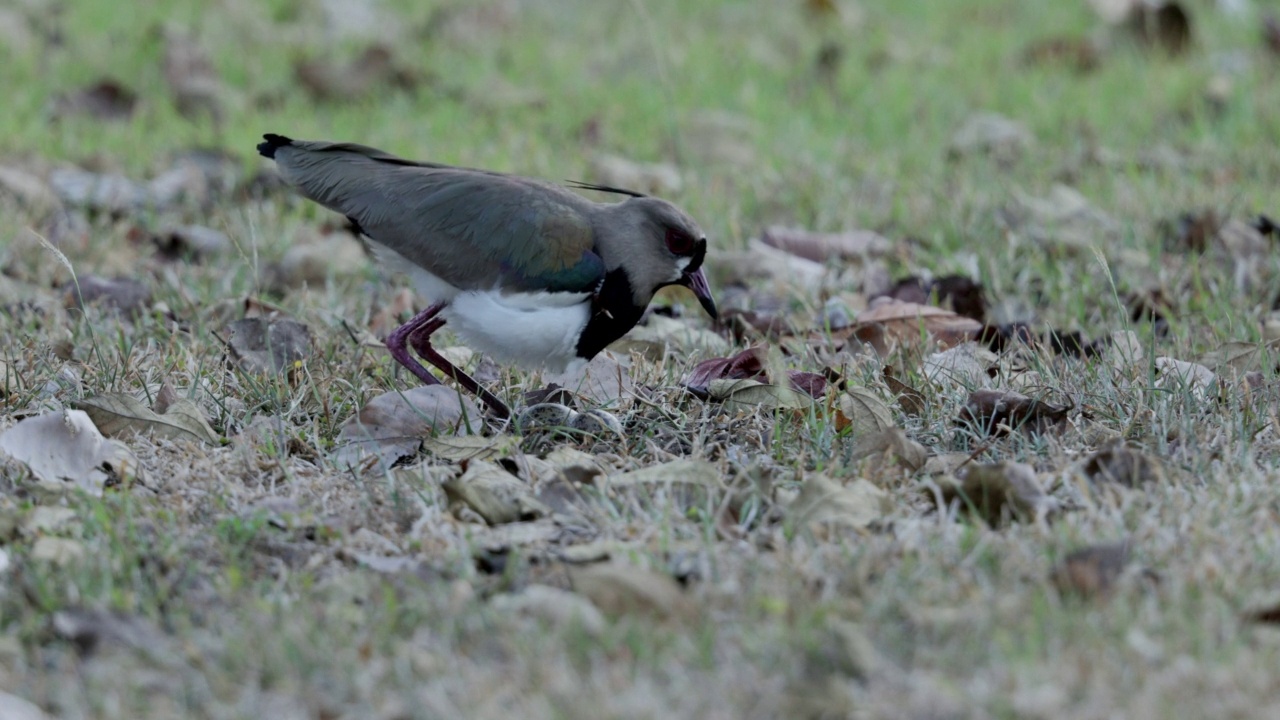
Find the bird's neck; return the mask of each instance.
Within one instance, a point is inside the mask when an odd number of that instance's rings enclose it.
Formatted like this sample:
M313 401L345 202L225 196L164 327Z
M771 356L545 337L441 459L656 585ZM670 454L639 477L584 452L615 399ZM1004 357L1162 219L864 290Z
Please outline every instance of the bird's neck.
M579 337L575 353L580 357L589 360L610 344L621 337L637 324L645 309L644 305L637 306L631 282L625 271L620 267L608 272L598 291L594 295L591 302L591 315Z

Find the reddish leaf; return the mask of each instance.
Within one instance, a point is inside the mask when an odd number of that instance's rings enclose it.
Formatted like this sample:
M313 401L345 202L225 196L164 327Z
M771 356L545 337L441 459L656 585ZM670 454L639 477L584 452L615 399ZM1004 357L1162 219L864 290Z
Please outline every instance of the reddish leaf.
M714 380L735 380L752 379L770 383L764 362L767 352L765 346L755 346L728 358L714 358L701 362L691 371L681 385L700 398L705 399L709 396L709 387ZM826 393L827 379L819 373L792 370L787 372L788 378L792 387L815 398L820 398Z

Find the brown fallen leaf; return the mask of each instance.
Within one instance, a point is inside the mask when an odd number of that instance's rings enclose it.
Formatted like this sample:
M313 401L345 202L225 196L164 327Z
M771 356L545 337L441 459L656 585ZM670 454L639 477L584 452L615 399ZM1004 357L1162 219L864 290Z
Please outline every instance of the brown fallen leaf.
M78 90L61 93L55 96L50 103L49 112L54 120L83 115L101 120L114 121L128 120L133 114L138 102L138 96L134 91L117 80L104 78Z
M1280 368L1280 339L1270 342L1259 343L1253 342L1227 342L1197 358L1197 363L1218 375L1234 373L1240 375L1251 372Z
M961 509L975 514L993 527L998 527L1012 520L1025 521L1045 517L1060 508L1059 502L1044 493L1031 466L1014 462L1001 462L996 464L971 465L960 482L940 483L943 502L948 506L958 504Z
M1134 3L1126 26L1131 34L1145 47L1162 50L1172 57L1185 53L1192 45L1193 37L1191 16L1181 3L1171 0L1162 0L1157 2L1142 2Z
M349 63L339 64L327 58L313 58L294 62L294 78L317 102L332 102L355 101L365 98L376 92L388 89L413 91L421 84L422 78L413 70L400 64L391 47L381 43L374 43L365 48L361 54Z
M882 376L890 391L895 394L898 405L906 414L918 417L924 415L927 408L927 400L921 392L897 378L893 366L887 365L883 367Z
M1079 596L1087 599L1096 598L1105 598L1111 595L1117 581L1129 563L1131 552L1129 542L1122 542L1089 546L1071 552L1050 571L1050 579L1061 594Z
M146 433L176 439L196 440L215 446L219 445L219 438L210 426L199 406L188 398L172 397L161 410L159 399L155 410L147 407L143 402L129 394L121 393L108 393L73 402L73 407L86 413L102 433L109 437L132 433Z
M787 387L769 384L750 379L733 380L725 379L712 380L708 388L708 399L721 402L724 409L729 412L748 411L755 409L806 411L814 407L814 399L806 393Z
M123 217L153 204L153 198L146 186L122 175L97 173L74 167L61 167L50 172L47 183L65 205L117 217Z
M609 405L616 406L631 398L634 392L634 384L629 373L629 359L625 365L613 352L606 351L597 355L576 371L544 374L543 378L545 382L557 384L596 405Z
M229 356L244 370L257 373L274 373L289 372L309 356L311 349L311 339L310 332L306 325L289 319L269 319L261 317L253 317L232 322L226 329Z
M911 276L900 280L882 296L899 301L921 305L936 305L945 309L949 306L956 314L967 317L982 323L986 323L986 309L988 305L983 286L970 278L960 275L949 275L930 280L915 276Z
M340 466L354 467L361 464L366 456L377 456L384 468L419 453L425 438L475 432L483 426L483 415L474 401L459 394L457 390L444 385L429 385L416 387L402 392L388 392L375 397L363 406L358 413L344 424L335 441L337 448L333 461Z
M27 418L0 434L0 451L27 466L34 475L45 483L56 485L70 483L94 495L101 495L104 488L121 483L125 478L144 479L144 471L138 459L128 447L118 441L105 439L85 411L65 410Z
M509 435L489 437L474 435L463 435L454 437L444 436L425 438L422 443L425 451L436 458L457 462L488 459L506 455L518 448L521 438Z
M737 343L756 342L762 340L775 341L782 337L796 334L795 329L787 319L780 315L773 315L752 311L731 308L720 313L720 317L716 322L716 327L729 330Z
M669 575L616 560L566 567L573 591L587 598L609 618L636 617L657 620L678 620L688 618L696 614L696 607L677 582Z
M984 154L988 155L1000 162L1010 162L1017 159L1033 142L1033 136L1024 124L995 113L978 113L968 117L952 136L947 155L954 160L968 155Z
M873 302L869 309L859 314L850 334L873 347L880 356L884 357L901 348L918 348L923 343L940 346L944 349L974 339L983 327L981 323L937 307L897 301L885 297ZM849 331L832 332L833 337L844 335Z
M156 247L159 255L166 260L175 261L199 262L224 253L232 247L229 237L223 232L199 225L181 225L168 227L155 234L146 234L142 231Z
M849 386L835 398L835 423L838 432L849 432L855 437L873 434L895 427L892 412L886 404L870 389L858 386Z
M525 615L542 621L559 630L580 628L592 636L599 636L607 626L604 616L592 602L581 594L545 585L533 584L523 588L518 592L497 595L490 599L489 605L500 613Z
M1057 36L1044 38L1031 42L1022 52L1022 60L1026 65L1041 66L1052 69L1067 68L1082 74L1097 70L1101 61L1101 53L1097 44L1088 37Z
M1002 436L1013 430L1029 433L1041 433L1060 428L1065 422L1071 407L1067 406L1060 407L1008 390L984 390L972 392L965 406L961 409L957 422L985 435Z
M711 398L710 386L717 381L755 380L768 385L770 381L766 365L768 354L766 346L755 346L730 357L714 358L699 362L680 384L693 394L703 399ZM792 370L787 372L790 388L816 399L825 396L827 384L826 378L816 373ZM721 385L722 391L731 386Z
M913 473L923 468L928 458L928 452L924 446L908 437L902 429L894 427L860 437L852 452L852 458L861 462L869 461L878 465L884 465L893 462Z
M1100 449L1087 459L1083 467L1084 476L1096 486L1100 486L1113 483L1129 488L1136 488L1149 484L1158 484L1166 482L1166 473L1162 463L1158 458L1131 449L1120 444Z
M797 496L786 510L787 525L793 529L817 532L834 527L839 527L861 530L880 520L893 509L892 500L886 491L861 478L842 484L822 474L814 473L806 477Z
M224 113L224 104L229 91L222 81L208 53L198 42L192 33L173 26L167 26L162 31L163 47L163 74L176 108L182 116L188 119L207 117L216 123L220 122Z
M1262 30L1262 43L1272 57L1280 57L1280 19L1274 14L1269 13L1264 19Z
M799 229L774 226L766 229L760 239L768 245L808 260L821 263L845 260L864 260L869 257L885 256L893 250L893 242L873 231L855 230L836 233L822 233Z
M9 166L0 166L0 198L9 197L15 200L34 215L43 217L53 213L61 208L62 201L49 185L38 175L19 167Z
M142 652L163 665L176 659L169 647L169 640L162 630L142 616L129 614L122 611L72 606L53 613L51 620L52 631L60 638L73 644L81 654L90 654L109 646L123 647Z
M0 691L0 716L9 720L51 720L52 716L48 715L36 704L16 695Z
M470 460L466 465L466 469L461 476L445 481L442 486L451 503L456 503L469 508L491 525L530 521L551 516L551 510L536 499L531 487L499 465L481 460Z
M601 153L593 156L590 162L591 175L595 183L610 187L623 188L654 195L678 195L683 188L683 181L678 168L668 163L646 163L633 161L619 156Z
M93 275L86 275L78 278L67 288L66 303L67 307L84 308L91 305L96 305L110 309L125 315L138 316L150 307L152 299L151 291L142 281L132 278L105 278Z

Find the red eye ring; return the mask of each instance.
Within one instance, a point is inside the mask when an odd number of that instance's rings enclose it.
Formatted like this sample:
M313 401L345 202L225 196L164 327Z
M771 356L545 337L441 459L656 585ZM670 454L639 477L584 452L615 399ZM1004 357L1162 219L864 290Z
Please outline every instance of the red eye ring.
M694 239L687 233L675 228L668 228L666 231L665 242L668 250L676 255L687 255L691 254L694 246Z

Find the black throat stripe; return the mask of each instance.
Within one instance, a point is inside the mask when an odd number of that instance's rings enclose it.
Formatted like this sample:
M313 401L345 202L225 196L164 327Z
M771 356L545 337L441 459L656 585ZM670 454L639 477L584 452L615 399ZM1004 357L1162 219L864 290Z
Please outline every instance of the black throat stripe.
M631 283L624 270L618 268L608 273L592 301L592 313L577 342L576 353L578 357L589 360L636 325L645 310L644 306L636 307Z

